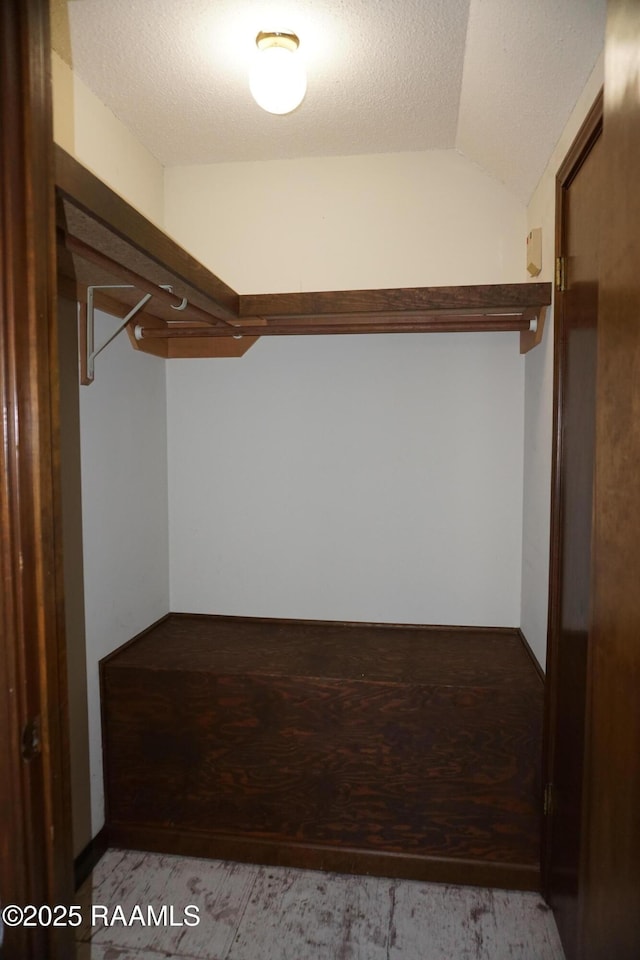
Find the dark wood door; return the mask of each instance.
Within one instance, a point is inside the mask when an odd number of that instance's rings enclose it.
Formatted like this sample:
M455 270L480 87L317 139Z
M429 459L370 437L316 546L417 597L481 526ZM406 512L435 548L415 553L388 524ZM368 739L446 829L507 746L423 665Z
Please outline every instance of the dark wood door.
M583 826L582 820L591 583L591 549L595 428L595 418L601 177L601 102L599 98L558 175L558 252L562 258L564 274L556 302L556 433L552 541L554 545L550 615L550 652L548 670L548 716L549 730L546 874L547 895L553 907L568 960L577 958L578 924Z
M57 518L56 371L51 364L55 342L55 294L52 148L49 61L48 4L35 0L4 0L0 5L0 318L0 390L4 412L0 424L0 896L1 904L36 905L66 903L72 895L72 871L68 809L66 750L67 723ZM74 956L72 928L5 927L1 956L7 960L61 960Z
M590 733L588 745L586 786L590 800L587 827L582 953L585 960L638 960L640 953L640 176L640 4L635 0L609 0L605 66L605 115L603 135L605 195L600 268L594 531L594 578L591 656L589 673Z

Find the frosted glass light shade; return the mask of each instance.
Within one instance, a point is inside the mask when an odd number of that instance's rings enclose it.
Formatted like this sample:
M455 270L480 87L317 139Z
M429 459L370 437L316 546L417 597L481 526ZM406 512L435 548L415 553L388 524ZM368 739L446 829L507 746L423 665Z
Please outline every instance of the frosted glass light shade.
M285 45L278 39L267 45L264 40L259 40L259 50L250 73L249 83L251 93L258 105L268 112L281 115L293 111L302 101L305 95L307 82L304 67L296 54L297 38L296 43Z

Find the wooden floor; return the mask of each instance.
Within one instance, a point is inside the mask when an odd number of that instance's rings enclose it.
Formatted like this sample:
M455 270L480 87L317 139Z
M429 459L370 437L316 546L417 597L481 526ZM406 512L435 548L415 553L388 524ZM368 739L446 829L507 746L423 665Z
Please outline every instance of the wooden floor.
M78 935L78 960L228 960L564 960L552 913L537 894L344 875L176 857L167 855L109 850L78 894L86 919L90 902L107 907L109 918L118 904L128 918L135 907L174 905L174 923L178 923L187 904L199 907L200 924L191 928L164 926L84 924Z
M395 626L172 615L102 662L103 721L108 835L111 846L260 863L506 888L539 889L540 760L543 684L515 630Z

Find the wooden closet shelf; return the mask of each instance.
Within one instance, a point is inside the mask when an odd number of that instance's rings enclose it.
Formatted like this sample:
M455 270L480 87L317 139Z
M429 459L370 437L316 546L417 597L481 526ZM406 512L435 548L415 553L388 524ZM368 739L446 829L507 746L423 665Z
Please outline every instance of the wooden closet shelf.
M550 283L534 283L247 295L240 295L213 274L68 154L56 146L56 167L59 287L61 294L85 302L89 286L96 307L124 319L147 292L153 295L127 328L134 348L164 357L242 356L260 336L401 333L520 331L520 352L525 352L540 342L545 312L552 299Z

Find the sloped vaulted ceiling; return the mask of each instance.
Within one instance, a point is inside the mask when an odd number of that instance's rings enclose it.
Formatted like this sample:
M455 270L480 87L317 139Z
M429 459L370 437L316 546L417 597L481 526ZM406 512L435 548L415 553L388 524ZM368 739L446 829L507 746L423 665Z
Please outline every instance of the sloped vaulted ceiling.
M52 0L54 47L83 80L163 165L169 165L455 148L505 184L524 201L529 198L603 46L606 0L315 0L179 0ZM247 74L258 30L293 30L299 35L308 73L308 93L302 105L289 116L274 117L258 109L248 91Z

